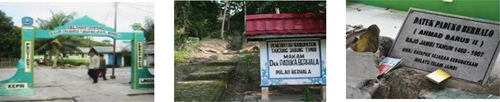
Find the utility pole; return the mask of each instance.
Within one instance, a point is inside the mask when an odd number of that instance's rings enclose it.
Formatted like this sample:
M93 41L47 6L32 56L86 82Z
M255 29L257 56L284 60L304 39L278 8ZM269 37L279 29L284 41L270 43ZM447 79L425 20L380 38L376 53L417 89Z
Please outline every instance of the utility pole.
M112 71L112 75L110 77L111 79L115 79L116 78L115 73L116 59L117 59L116 52L116 39L113 39L113 56ZM114 19L114 31L117 32L116 28L117 20L117 10L118 2L114 2L114 7L115 7L114 11L115 9L114 16L115 14Z
M224 9L223 20L221 30L221 39L224 40L224 26L226 18L226 14L227 8L229 4L229 1L227 0L225 0L225 5Z

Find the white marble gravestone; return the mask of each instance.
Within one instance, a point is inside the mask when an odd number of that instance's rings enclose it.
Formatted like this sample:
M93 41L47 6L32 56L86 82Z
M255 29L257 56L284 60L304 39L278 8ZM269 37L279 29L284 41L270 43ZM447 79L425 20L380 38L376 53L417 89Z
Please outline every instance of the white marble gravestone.
M413 8L409 10L407 17L402 26L399 32L395 42L389 54L390 57L401 58L403 62L401 65L420 69L428 71L433 71L439 68L443 68L445 71L450 73L453 77L463 79L474 82L482 83L486 80L494 66L494 63L498 54L500 36L499 38L500 27L498 22L494 21L490 21L467 17L416 9Z

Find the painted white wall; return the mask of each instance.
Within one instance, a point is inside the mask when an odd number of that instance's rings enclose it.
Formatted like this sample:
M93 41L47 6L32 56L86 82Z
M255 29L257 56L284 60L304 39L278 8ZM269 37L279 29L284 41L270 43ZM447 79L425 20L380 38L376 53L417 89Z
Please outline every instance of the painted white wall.
M121 56L121 62L120 66L124 66L125 60L124 62L124 58L125 57Z
M109 55L110 54L104 54L104 58L107 66L108 62L109 63L108 61L109 57L108 59Z

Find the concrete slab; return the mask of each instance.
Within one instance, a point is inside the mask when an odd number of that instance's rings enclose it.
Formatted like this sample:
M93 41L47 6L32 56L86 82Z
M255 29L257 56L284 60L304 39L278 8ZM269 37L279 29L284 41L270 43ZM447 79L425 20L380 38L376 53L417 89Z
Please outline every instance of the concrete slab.
M18 96L10 97L0 96L0 101L42 101L61 100L72 100L73 97L61 88L59 87L43 87L39 88L36 88L34 89L35 93L35 95L27 97Z
M154 101L154 89L145 89L135 90L131 89L129 84L130 78L130 67L122 68L116 68L115 73L116 79L108 79L111 74L111 70L108 70L107 74L108 80L104 81L100 78L98 84L91 84L91 80L87 74L87 69L53 69L46 67L39 67L35 69L35 75L34 79L35 81L35 95L26 97L0 96L0 102L9 101L58 101L56 102L65 101L71 102L78 101L147 101ZM3 73L14 73L17 69L0 69L0 79L6 79L12 75L6 75Z
M446 89L442 89L429 92L424 94L423 97L427 99L498 99L499 96L488 94L476 94L468 92L466 92L456 89L448 88L444 88Z

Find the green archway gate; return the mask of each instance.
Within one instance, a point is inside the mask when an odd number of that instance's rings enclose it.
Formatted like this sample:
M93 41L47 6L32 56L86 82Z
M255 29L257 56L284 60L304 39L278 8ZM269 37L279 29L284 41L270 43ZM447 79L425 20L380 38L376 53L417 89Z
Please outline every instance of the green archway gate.
M18 62L17 71L14 76L6 80L0 81L0 96L8 96L13 95L28 96L34 94L34 74L33 61L35 42L36 39L53 39L60 35L79 36L94 36L109 37L118 40L131 40L132 44L131 55L132 55L131 72L131 89L154 88L154 76L148 70L147 66L145 66L144 48L145 40L143 32L139 29L140 25L134 27L134 32L115 32L115 30L100 23L86 16L69 22L62 26L57 27L53 30L45 30L37 29L32 26L33 22L33 19L28 17L23 18L21 56L20 60Z

